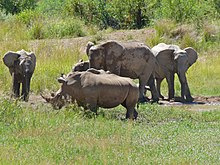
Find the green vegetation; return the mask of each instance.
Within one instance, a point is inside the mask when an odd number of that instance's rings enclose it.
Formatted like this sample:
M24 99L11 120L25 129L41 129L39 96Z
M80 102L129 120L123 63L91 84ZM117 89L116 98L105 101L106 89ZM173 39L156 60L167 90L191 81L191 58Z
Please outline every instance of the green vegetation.
M220 10L220 0L202 0L198 1L190 0L186 1L180 0L145 0L141 1L135 0L123 1L115 0L108 1L100 0L28 0L10 1L0 0L0 56L0 60L5 52L11 50L15 51L23 49L35 52L37 59L37 64L31 85L31 94L33 101L26 103L9 99L11 87L11 77L8 70L1 61L0 70L0 164L215 164L219 164L220 115L219 106L210 106L202 105L197 108L211 111L192 111L192 105L177 106L145 105L140 105L138 112L139 116L137 121L124 121L125 109L120 106L110 110L99 109L99 115L97 116L74 105L70 105L59 110L53 110L51 106L42 102L38 97L40 92L47 93L58 90L59 84L56 79L62 73L68 73L74 63L81 59L88 60L83 49L88 41L100 42L107 39L130 40L139 40L152 47L160 42L164 42L179 45L183 48L189 46L195 48L199 54L199 59L189 70L187 76L192 95L219 96L220 90L220 45L220 22L219 18ZM176 76L175 84L176 94L180 96L180 85ZM167 85L165 80L162 85L162 93L167 96ZM141 30L127 30L141 28Z
M78 108L71 106L56 112L46 105L39 105L34 108L18 102L12 102L1 98L0 117L0 142L1 146L0 153L0 162L3 164L192 164L216 164L219 160L219 141L220 111L200 112L194 112L186 111L187 107L176 108L166 107L155 105L142 105L139 111L140 117L136 122L119 120L124 117L125 110L121 107L117 107L112 110L107 110L99 109L100 116L94 117L90 112L84 113Z

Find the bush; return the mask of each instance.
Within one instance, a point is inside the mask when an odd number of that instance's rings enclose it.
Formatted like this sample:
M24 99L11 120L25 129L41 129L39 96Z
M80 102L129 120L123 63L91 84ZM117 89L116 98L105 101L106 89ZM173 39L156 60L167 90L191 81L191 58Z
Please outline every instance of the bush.
M0 8L4 10L5 10L6 14L10 14L8 13L15 15L13 14L17 14L24 10L29 9L34 9L36 6L37 0L10 0L4 1L6 0L1 0L0 3Z
M80 37L85 36L85 32L83 32L82 26L82 22L81 22L78 20L69 18L67 19L59 20L56 22L52 22L47 25L46 24L45 31L45 37L48 38L56 38L71 37L69 36L76 37Z
M202 0L198 1L190 0L185 1L183 0L173 0L175 1L167 0L161 0L157 8L156 7L155 17L158 18L168 18L173 20L173 19L178 22L192 22L198 25L198 26L201 25L202 22L207 19L213 19L217 17L216 10L215 6L216 6L213 1Z

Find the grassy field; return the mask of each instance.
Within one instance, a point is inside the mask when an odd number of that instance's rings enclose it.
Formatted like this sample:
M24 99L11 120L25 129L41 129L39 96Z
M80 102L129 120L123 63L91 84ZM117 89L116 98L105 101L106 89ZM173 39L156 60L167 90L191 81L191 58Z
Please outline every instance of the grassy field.
M84 112L79 108L71 106L64 108L59 111L52 110L50 106L41 104L34 107L23 104L19 102L13 102L5 99L1 99L0 114L0 140L0 160L1 164L219 164L220 124L220 111L198 112L187 111L187 107L168 107L156 105L141 105L139 111L139 117L137 121L129 121L123 120L125 111L121 106L110 110L99 109L99 116L95 116L89 112Z
M175 106L149 105L141 105L138 111L139 116L137 121L130 121L124 120L125 110L120 106L110 110L100 109L98 116L71 105L64 108L59 111L53 109L48 105L36 99L36 102L26 103L8 99L11 89L11 77L8 70L1 61L0 73L0 164L141 164L219 164L220 156L220 110L219 106L211 106L207 107L207 111L191 111L191 105ZM219 47L220 35L219 30L211 27L219 27L219 22L208 25L198 31L189 25L180 25L167 21L156 22L153 28L148 28L137 31L112 31L110 30L97 32L95 35L82 38L70 39L58 39L30 40L26 33L26 27L14 22L2 22L0 25L0 59L9 50L16 51L22 49L30 51L34 51L37 57L37 64L31 85L31 95L38 96L40 92L48 92L58 90L59 86L56 79L62 73L68 73L71 69L72 65L82 58L86 60L87 58L84 51L85 44L90 40L98 42L112 38L120 40L139 40L151 46L161 42L175 43L181 45L182 47L191 46L195 47L199 54L199 59L189 70L187 75L191 91L193 96L203 95L208 96L219 96L220 90L220 47ZM180 86L177 79L175 80L176 95L180 95ZM167 86L164 81L162 88L163 95L167 95Z

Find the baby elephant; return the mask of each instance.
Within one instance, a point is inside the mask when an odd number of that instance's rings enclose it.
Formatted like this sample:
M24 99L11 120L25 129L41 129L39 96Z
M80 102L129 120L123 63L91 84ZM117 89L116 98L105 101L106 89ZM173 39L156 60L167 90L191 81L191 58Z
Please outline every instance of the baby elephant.
M12 91L13 94L11 95L14 96L16 98L20 97L20 86L22 83L22 89L21 96L24 101L28 101L28 97L29 95L31 78L34 72L36 64L36 57L34 53L32 52L27 52L24 50L22 50L20 51L15 52L11 51L8 52L4 55L3 60L4 64L9 68L10 73L12 77L13 88Z
M75 64L72 68L72 72L79 71L85 71L89 69L89 61L83 61L81 58L78 63Z
M71 96L72 100L76 100L77 104L85 108L89 108L93 112L97 113L98 107L107 108L112 108L117 106L121 104L123 106L127 109L126 118L136 119L138 114L135 108L137 101L138 103L139 92L138 87L133 82L130 78L121 77L114 74L106 73L102 70L91 69L81 72L73 72L69 74L65 77L58 78L58 82L62 84L61 89L57 92L55 96L50 98L43 97L47 102L54 103L58 103L63 96ZM59 105L60 109L62 106Z

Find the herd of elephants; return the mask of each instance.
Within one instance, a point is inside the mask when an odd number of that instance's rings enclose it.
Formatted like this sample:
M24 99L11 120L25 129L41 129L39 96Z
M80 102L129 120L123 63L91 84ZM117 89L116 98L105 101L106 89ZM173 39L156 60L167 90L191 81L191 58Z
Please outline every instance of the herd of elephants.
M74 65L71 72L58 78L58 82L61 83L61 88L53 95L49 97L42 96L46 101L51 103L55 107L61 108L65 104L65 100L69 98L72 102L76 102L78 105L97 113L98 107L111 108L121 105L127 109L126 118L136 119L138 115L136 108L137 103L148 102L149 100L145 95L146 86L149 86L151 93L151 102L157 102L161 99L165 99L160 90L161 83L164 78L166 79L168 86L168 100L173 100L175 95L174 84L174 75L177 74L181 85L181 102L191 102L193 101L187 81L186 74L189 67L196 62L198 55L196 51L192 47L188 47L183 49L176 45L168 45L164 43L161 43L151 48L144 44L139 42L122 42L110 40L97 45L91 42L86 45L86 53L88 57L89 61L80 61ZM28 52L24 50L21 50L16 52L10 51L5 54L3 58L3 62L9 69L12 79L13 86L12 93L12 97L21 98L25 101L28 101L31 79L35 69L36 61L36 55L32 52ZM139 79L139 84L134 84L133 79ZM20 86L22 85L21 93L20 90Z

